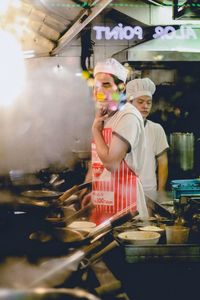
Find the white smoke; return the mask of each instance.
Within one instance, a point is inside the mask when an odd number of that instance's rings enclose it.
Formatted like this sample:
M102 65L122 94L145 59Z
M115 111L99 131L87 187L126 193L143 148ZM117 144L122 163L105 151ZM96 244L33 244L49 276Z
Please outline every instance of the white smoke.
M94 106L91 97L91 93L84 79L75 76L75 73L80 70L78 58L63 58L41 58L29 60L27 64L27 80L25 89L12 106L0 108L0 173L7 173L12 169L21 169L27 172L33 172L53 164L58 164L66 167L73 163L74 158L71 150L81 150L90 151L91 125L94 115Z

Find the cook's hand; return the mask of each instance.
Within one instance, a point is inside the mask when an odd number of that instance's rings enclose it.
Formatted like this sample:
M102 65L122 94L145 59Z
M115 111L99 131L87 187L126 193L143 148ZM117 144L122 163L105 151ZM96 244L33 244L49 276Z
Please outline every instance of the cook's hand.
M82 198L81 207L85 207L86 206L90 203L92 202L91 195L91 193L90 193L86 195L85 195L83 199Z
M89 193L87 188L85 188L81 190L78 195L79 198L82 202L83 199L86 195L87 194Z
M99 130L97 131L102 131L103 129L104 120L108 118L108 115L106 111L104 110L106 109L101 108L97 111L92 127L92 131Z

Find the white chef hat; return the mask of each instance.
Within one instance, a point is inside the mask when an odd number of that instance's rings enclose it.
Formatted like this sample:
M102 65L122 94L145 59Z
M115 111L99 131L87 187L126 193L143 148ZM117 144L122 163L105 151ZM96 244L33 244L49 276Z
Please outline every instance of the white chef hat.
M135 79L128 82L126 86L126 96L128 100L132 100L140 96L150 96L152 99L152 96L154 93L156 89L155 84L148 78L143 78L141 79Z
M128 71L123 65L113 58L109 58L104 61L100 62L97 63L94 69L94 76L98 73L103 72L101 73L106 73L111 74L115 76L119 79L123 81L124 82L126 82L127 74L128 76Z

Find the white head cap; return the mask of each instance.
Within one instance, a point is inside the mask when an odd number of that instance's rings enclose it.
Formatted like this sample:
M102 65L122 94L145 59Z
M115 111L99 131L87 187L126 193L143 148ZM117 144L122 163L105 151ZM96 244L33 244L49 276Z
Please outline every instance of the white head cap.
M155 84L148 78L143 78L141 79L135 79L128 82L126 86L126 92L127 100L132 100L140 96L150 96L152 99L152 96L154 93L156 89Z
M106 73L111 74L115 76L119 79L123 81L124 82L126 82L127 74L128 76L128 71L123 65L113 58L109 58L104 61L100 62L97 63L94 69L94 76L98 73Z

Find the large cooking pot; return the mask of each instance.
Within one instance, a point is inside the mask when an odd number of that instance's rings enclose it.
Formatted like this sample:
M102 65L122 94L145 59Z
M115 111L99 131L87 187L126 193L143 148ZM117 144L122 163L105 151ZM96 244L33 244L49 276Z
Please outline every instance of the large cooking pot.
M175 132L170 134L170 146L171 162L182 170L185 171L192 170L194 166L194 137L193 133L187 133Z
M40 289L19 290L9 289L1 289L0 292L0 300L16 300L14 299L21 300L71 300L75 299L90 300L99 300L101 299L92 294L82 289L54 289L42 288Z

